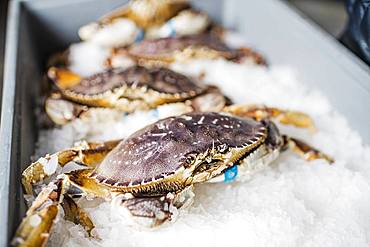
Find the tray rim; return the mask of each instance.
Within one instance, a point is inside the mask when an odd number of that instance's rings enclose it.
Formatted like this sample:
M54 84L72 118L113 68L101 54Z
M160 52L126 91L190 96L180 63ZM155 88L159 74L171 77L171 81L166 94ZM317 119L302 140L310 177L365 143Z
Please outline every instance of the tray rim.
M10 165L12 151L13 135L13 128L16 87L17 65L19 22L19 15L22 3L22 0L14 0L9 2L6 30L5 44L4 67L2 101L0 127L0 174L2 175L2 179L0 179L0 221L6 226L8 226L9 218L8 211L9 213L9 201ZM8 227L0 227L0 246L8 246Z
M11 170L10 164L12 151L14 128L14 121L18 120L14 117L17 75L17 61L19 38L19 28L20 14L24 3L31 2L31 0L13 0L9 2L5 42L4 69L2 98L0 126L0 175L2 175L2 179L0 179L0 221L3 225L8 226L9 218L9 186ZM333 46L338 54L341 53L346 59L345 63L357 72L363 73L367 75L369 70L366 64L345 47L336 40L299 10L286 2L279 0L274 0L278 5L295 15L303 24L311 26L313 31L329 44ZM94 1L92 0L67 0L62 3L54 0L32 0L32 4L42 2L46 4L67 4ZM8 227L0 227L0 246L8 246ZM370 93L370 84L365 81L357 82L359 86L368 93Z

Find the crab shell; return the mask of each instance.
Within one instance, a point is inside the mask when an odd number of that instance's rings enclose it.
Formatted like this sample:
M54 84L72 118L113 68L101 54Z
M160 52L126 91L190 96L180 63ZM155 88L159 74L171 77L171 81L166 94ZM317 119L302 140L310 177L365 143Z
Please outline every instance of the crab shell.
M262 122L258 122L248 118L244 119L217 113L190 113L175 117L166 118L144 128L133 134L127 139L123 141L108 154L91 176L100 183L110 187L112 191L127 192L142 195L159 195L169 192L179 191L192 184L206 181L220 174L226 169L236 164L257 147L265 141L269 130Z
M240 63L243 59L248 58L252 59L255 63L265 65L266 63L262 57L262 56L248 48L233 49L227 46L217 35L210 33L203 33L201 34L190 35L178 37L171 37L152 40L144 40L138 43L132 45L126 50L121 52L126 52L127 55L137 60L155 60L170 63L180 59L184 60L190 58L204 58L209 59L222 58ZM119 54L121 50L114 51Z
M57 69L50 69L48 74L65 98L74 102L89 106L98 107L114 108L128 112L138 109L152 108L162 104L181 101L188 99L202 93L206 87L199 85L189 78L166 68L154 68L150 69L139 66L134 66L127 69L111 69L82 79L76 78L63 79L63 73L59 73Z

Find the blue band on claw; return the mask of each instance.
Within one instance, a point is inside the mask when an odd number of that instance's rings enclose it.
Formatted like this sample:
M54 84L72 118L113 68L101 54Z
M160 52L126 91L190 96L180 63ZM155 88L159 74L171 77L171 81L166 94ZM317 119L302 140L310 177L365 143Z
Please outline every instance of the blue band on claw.
M168 24L166 24L170 31L169 36L172 37L176 36L176 31L173 25L173 20L170 20L166 23Z
M158 118L159 117L159 113L158 109L154 109L153 111L152 109L152 113L154 117Z
M136 37L134 42L136 43L142 41L144 38L144 33L143 29L140 29Z
M231 182L235 180L238 174L238 169L237 165L235 165L231 167L226 170L225 169L224 176L224 182L227 183Z

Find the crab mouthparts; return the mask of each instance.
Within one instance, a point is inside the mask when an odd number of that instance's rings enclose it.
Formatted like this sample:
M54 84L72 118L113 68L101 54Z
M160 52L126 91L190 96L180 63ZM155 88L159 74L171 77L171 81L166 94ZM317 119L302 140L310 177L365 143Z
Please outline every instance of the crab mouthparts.
M195 168L192 174L192 181L196 183L199 182L203 182L214 178L219 176L223 174L230 177L231 176L233 181L237 175L237 168L250 154L254 152L261 147L262 144L260 144L255 147L251 149L247 147L240 148L236 148L230 151L225 154L221 154L215 155L214 159L207 160L207 157L204 161L199 163ZM234 174L228 173L230 174L225 174L229 169Z

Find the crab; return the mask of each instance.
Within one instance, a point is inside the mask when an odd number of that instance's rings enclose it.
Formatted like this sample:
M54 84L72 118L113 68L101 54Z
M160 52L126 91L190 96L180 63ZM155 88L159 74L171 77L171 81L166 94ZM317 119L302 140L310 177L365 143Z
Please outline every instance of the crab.
M219 36L213 33L203 33L201 34L188 35L179 37L169 37L150 40L144 40L127 47L114 49L113 53L109 59L108 63L113 67L124 67L130 59L137 63L141 64L152 65L152 64L164 66L177 61L186 61L190 59L214 59L221 58L238 63L250 63L260 65L266 65L266 62L261 55L249 48L243 47L236 49L230 48L223 42Z
M129 45L142 39L164 37L200 33L206 31L210 25L210 21L207 14L191 8L187 1L169 0L133 0L128 4L113 11L107 14L95 22L82 26L79 30L79 35L82 40L89 40L105 47L113 47ZM107 38L107 34L111 31L115 31L115 37L111 37Z
M284 150L291 149L307 160L324 159L332 163L332 158L303 142L294 138L281 134L272 120L276 117L282 123L303 127L311 127L312 123L308 116L302 113L285 111L275 108L236 105L225 108L222 112L193 112L160 120L134 133L126 139L99 143L83 142L72 148L39 159L24 171L22 181L26 196L34 195L34 186L51 181L37 196L18 229L12 244L16 246L40 246L46 243L62 205L65 212L65 218L83 226L92 236L93 222L88 215L73 199L83 197L100 197L111 201L127 222L133 221L145 227L155 227L175 220L177 214L192 204L194 196L193 187L197 184L209 182L229 182L249 176L271 163ZM80 164L85 168L56 176L58 168L72 162Z
M114 10L101 18L101 23L108 23L113 20L120 17L125 17L130 19L134 21L139 26L145 28L153 26L157 26L162 24L166 21L174 16L180 11L184 9L190 8L189 2L186 0L131 0L129 4Z
M66 69L60 69L53 67L49 69L48 74L49 78L53 81L59 91L52 94L46 101L45 106L48 116L57 124L65 124L74 119L79 117L88 116L93 109L99 108L112 109L121 112L129 113L138 110L147 110L156 108L162 105L171 105L182 113L191 111L201 105L198 101L213 95L220 106L216 108L207 108L207 110L217 110L222 108L226 102L220 92L214 87L204 85L181 74L165 68L147 68L140 66L133 66L126 69L120 68L112 69L84 78ZM175 104L181 102L183 104Z

